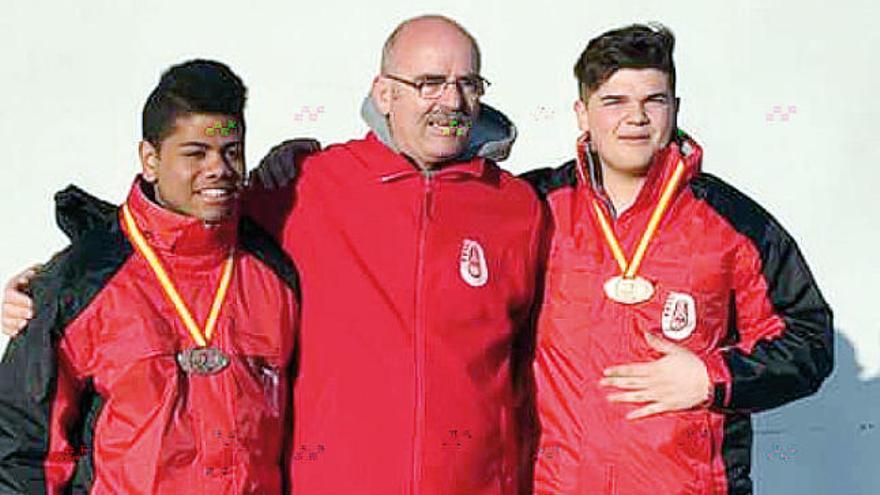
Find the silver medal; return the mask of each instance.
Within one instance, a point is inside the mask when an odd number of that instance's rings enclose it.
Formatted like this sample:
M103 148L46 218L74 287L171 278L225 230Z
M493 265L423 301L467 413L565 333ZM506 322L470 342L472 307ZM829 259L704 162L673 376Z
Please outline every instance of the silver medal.
M177 353L176 358L178 363L184 372L192 374L205 375L209 375L217 373L222 370L229 364L229 357L219 349L211 347L186 349Z

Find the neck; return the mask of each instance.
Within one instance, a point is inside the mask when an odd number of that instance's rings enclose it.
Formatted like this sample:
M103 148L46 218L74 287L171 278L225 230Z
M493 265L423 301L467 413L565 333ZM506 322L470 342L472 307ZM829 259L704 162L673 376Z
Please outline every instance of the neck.
M647 175L647 169L636 172L626 172L613 169L602 163L602 178L603 186L609 197L615 210L618 214L626 210L634 202L644 183Z

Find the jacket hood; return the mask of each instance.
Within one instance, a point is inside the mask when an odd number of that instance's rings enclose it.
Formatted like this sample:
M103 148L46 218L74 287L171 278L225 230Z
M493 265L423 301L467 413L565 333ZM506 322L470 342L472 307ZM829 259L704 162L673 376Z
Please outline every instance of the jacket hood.
M469 144L465 152L457 158L462 161L469 160L476 157L488 159L498 162L505 160L509 154L517 135L516 127L503 113L486 104L480 103L480 115L471 131ZM369 94L362 103L361 112L362 118L383 144L396 152L400 152L393 143L385 116L380 113Z
M80 239L85 233L94 230L100 230L109 231L116 222L118 209L116 205L100 199L88 193L74 185L69 185L54 195L56 207L56 222L60 229L73 241Z
M126 201L136 223L153 248L159 251L183 255L211 255L219 252L222 256L236 241L238 214L218 224L207 225L199 219L174 212L161 207L150 198L144 182L139 175L133 183ZM73 185L55 194L57 224L73 242L96 230L111 231L119 220L119 207L96 197Z

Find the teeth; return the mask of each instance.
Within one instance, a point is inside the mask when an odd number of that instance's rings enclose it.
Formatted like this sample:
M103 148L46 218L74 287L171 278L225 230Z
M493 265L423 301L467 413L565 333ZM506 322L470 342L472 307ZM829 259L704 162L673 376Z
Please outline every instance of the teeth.
M472 127L473 123L470 118L461 114L433 114L428 117L428 124L432 126L441 127L447 127L456 129L459 128L468 128Z
M230 193L224 189L206 189L201 191L201 194L207 196L217 198L228 195Z
M446 136L453 135L460 137L465 135L469 132L469 128L463 127L453 127L443 126L439 127L442 135Z

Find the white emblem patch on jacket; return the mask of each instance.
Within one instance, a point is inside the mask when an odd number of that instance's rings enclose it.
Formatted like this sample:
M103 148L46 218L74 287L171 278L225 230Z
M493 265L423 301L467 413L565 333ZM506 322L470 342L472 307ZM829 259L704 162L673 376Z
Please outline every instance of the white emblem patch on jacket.
M488 280L488 270L484 251L482 247L478 242L464 238L461 251L459 271L462 279L469 285L473 287L480 287L486 284Z
M670 292L665 303L662 316L662 330L665 336L673 340L683 340L690 336L696 327L696 305L692 296L686 293Z

